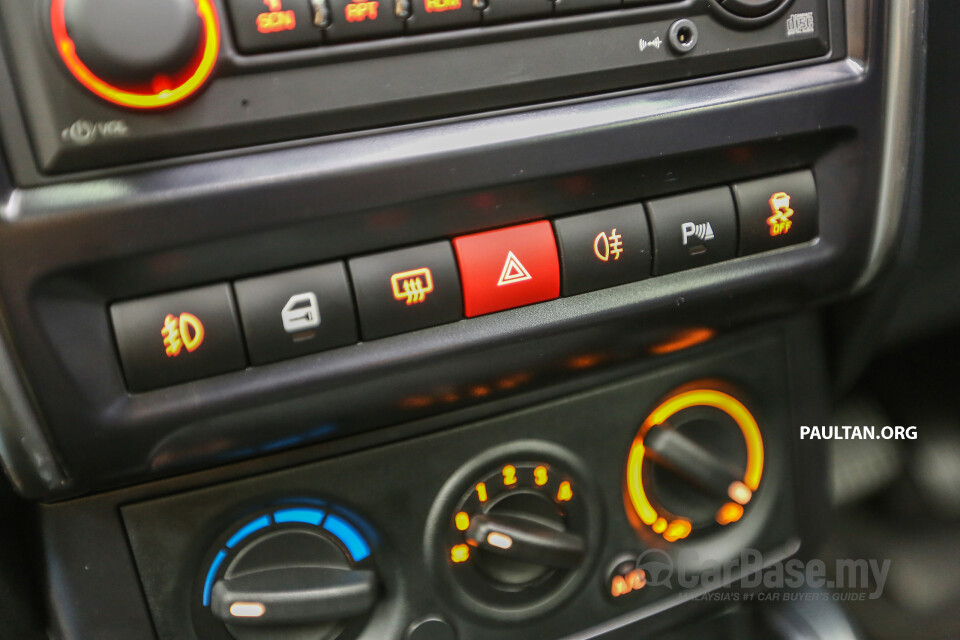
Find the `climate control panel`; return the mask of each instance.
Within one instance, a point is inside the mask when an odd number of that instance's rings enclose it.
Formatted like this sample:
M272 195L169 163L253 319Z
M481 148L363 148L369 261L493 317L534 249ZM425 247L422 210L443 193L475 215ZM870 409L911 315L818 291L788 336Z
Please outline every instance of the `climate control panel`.
M575 629L626 617L640 622L683 603L688 586L665 583L649 556L689 573L704 569L688 563L691 552L716 562L730 561L749 548L774 561L796 552L805 501L822 499L811 482L803 495L793 491L802 456L793 451L790 425L797 419L791 403L764 393L768 380L784 375L792 350L777 332L754 334L751 346L716 338L688 347L683 366L658 367L620 382L468 426L202 490L127 506L122 510L160 637L238 639L311 637L327 640L416 639L429 628L456 638L488 638L492 627L505 640L533 637L562 638ZM193 566L182 588L169 589L156 573L172 562ZM190 535L166 536L165 522Z

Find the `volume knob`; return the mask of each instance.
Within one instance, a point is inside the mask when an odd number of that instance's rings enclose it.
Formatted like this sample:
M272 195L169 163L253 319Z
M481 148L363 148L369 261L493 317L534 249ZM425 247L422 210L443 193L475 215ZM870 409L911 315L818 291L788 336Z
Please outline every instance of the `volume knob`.
M169 106L186 99L200 88L210 76L217 58L220 44L219 22L212 0L53 0L51 8L51 26L57 51L70 73L91 92L112 103L130 108L147 109Z

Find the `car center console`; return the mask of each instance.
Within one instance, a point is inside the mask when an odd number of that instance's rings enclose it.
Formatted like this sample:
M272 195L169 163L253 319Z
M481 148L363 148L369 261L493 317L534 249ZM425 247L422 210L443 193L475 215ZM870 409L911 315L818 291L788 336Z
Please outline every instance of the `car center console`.
M646 557L697 575L691 554L721 563L755 549L767 566L807 552L822 538L827 504L823 449L797 438L798 426L828 420L827 371L815 310L867 287L896 251L914 148L910 135L922 73L916 58L923 13L918 3L823 0L263 0L46 0L28 3L0 0L0 293L4 338L0 355L0 458L21 495L38 502L53 625L62 637L392 639L710 637L733 616L747 616L737 638L772 637L744 611L705 599L714 587L658 584Z

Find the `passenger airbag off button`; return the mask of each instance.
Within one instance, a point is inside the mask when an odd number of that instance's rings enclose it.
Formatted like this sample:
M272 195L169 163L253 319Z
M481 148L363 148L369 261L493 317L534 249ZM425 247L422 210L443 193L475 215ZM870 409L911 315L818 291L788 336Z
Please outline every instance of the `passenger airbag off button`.
M813 174L806 170L737 184L733 186L733 193L736 201L740 223L740 255L748 255L809 241L818 235L818 198Z

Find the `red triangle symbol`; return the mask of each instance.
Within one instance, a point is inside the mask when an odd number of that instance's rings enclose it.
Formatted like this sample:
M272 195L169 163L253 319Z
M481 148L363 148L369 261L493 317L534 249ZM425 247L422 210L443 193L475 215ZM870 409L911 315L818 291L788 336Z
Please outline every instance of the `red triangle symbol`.
M512 251L508 251L506 259L498 281L497 286L501 286L529 280L533 278Z

